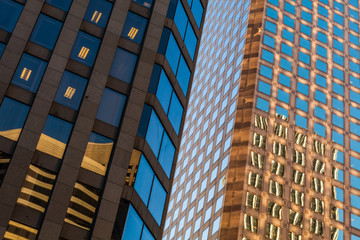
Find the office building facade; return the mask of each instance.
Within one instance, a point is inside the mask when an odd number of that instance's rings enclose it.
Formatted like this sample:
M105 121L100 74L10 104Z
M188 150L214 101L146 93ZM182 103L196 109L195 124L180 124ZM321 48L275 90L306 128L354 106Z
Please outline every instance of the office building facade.
M212 147L212 154L207 154L207 147L217 144L216 131L225 131L222 125L216 123L221 117L206 116L205 121L214 122L207 131L206 124L196 125L191 119L199 119L209 106L216 107L212 102L193 92L206 81L207 70L201 68L205 45L200 47L198 69L194 81L189 111L192 111L192 103L198 99L200 105L205 102L204 110L190 112L186 118L178 165L175 172L174 189L171 196L164 239L188 239L187 230L196 239L333 239L360 239L359 211L360 155L360 116L359 1L345 1L321 0L317 1L301 0L296 1L258 0L251 1L243 11L248 12L245 46L243 52L242 64L227 76L220 70L215 82L222 78L237 81L237 69L241 71L237 92L237 102L232 133L222 138L219 144L227 144L228 138L232 136L230 147ZM196 163L196 159L201 158L204 151L204 164L194 165L190 172L182 170L181 165L189 160ZM207 16L204 28L204 39L209 28L216 29L216 18ZM189 197L187 213L183 213L179 197L185 201ZM222 7L209 1L208 15L216 5L218 12L225 11ZM227 59L232 59L233 52L227 51ZM200 146L200 151L191 155L192 150ZM192 179L194 187L187 188L187 184ZM200 140L193 142L200 129ZM221 64L222 60L217 57L212 61ZM224 183L226 190L220 190L220 183ZM211 95L212 88L208 90L203 96ZM230 14L239 12L233 6ZM202 185L208 185L207 191L203 191ZM218 195L213 196L212 186ZM221 164L227 167L221 171ZM226 119L233 118L227 113ZM242 38L237 38L239 46ZM205 164L211 161L210 168ZM192 194L197 201L192 201Z
M173 172L173 163L178 151L184 116L187 105L207 1L196 0L10 0L0 0L0 64L1 68L0 99L0 239L141 239L146 240L161 239Z

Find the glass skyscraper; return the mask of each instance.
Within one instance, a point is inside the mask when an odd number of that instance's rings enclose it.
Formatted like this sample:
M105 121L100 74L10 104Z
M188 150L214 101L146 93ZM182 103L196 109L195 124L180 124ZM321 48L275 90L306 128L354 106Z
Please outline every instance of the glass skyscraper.
M291 1L267 0L245 1L209 1L197 66L189 104L169 206L163 239L287 239L291 240L308 239L360 239L360 117L359 2L355 0L344 1L322 0L317 1L303 0Z
M0 213L0 239L103 239L144 240L161 239L165 220L165 211L170 193L174 159L177 155L195 66L207 1L201 0L0 0Z

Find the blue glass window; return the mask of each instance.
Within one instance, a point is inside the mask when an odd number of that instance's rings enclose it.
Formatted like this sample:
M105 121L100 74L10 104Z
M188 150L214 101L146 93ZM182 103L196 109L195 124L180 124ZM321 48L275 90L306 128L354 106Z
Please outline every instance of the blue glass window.
M350 162L351 168L353 168L359 171L360 171L360 159L358 159L352 156L350 156Z
M305 62L304 63L309 65L310 63L310 55L307 54L300 51L299 54L299 61Z
M185 96L187 95L189 82L190 80L190 74L191 76L190 70L183 56L181 56L177 72L176 77L183 92Z
M258 87L259 91L264 93L270 96L271 90L271 86L268 84L262 81L259 81L259 85Z
M281 46L281 51L286 54L290 56L292 56L292 52L293 48L288 45L284 43L282 43Z
M0 135L6 138L10 139L17 142L19 137L27 116L29 111L30 107L21 103L6 97L5 97L0 107Z
M285 2L285 11L286 11L292 14L295 14L295 6L294 6L287 2Z
M316 84L322 87L326 88L327 83L326 82L326 78L320 75L316 74L316 78L315 81L316 79Z
M334 26L333 29L334 34L342 38L343 38L343 30L339 28L336 26Z
M344 88L343 86L338 84L334 82L333 83L333 92L334 92L342 96L344 95Z
M339 68L333 67L333 77L336 78L337 78L343 81L344 79L344 73L343 71L338 69Z
M359 37L356 36L351 34L350 32L349 34L349 38L350 42L358 46L359 46Z
M306 48L307 50L311 50L310 49L311 44L309 40L303 39L305 38L300 37L300 46Z
M333 45L335 49L339 49L338 50L343 52L344 47L343 49L343 43L340 42L335 39L334 40Z
M286 70L291 72L291 62L283 58L281 58L280 61L280 67Z
M317 54L325 58L327 58L327 49L322 47L323 46L317 45Z
M344 119L341 117L333 113L332 116L332 123L336 126L343 128L344 126Z
M8 32L12 33L19 18L23 8L24 7L20 4L10 0L0 0L0 28Z
M175 148L167 134L164 134L162 142L162 144L159 155L158 160L166 174L170 179L170 176L173 164L173 160L175 155Z
M339 145L343 145L344 141L344 136L341 134L333 130L332 133L332 140L336 143L341 144Z
M262 59L263 59L271 63L273 63L274 59L274 54L264 49L262 51Z
M350 122L350 132L351 132L359 136L360 136L360 125L356 124L357 123Z
M61 159L63 155L71 133L72 128L72 124L53 116L49 115L45 124L45 126L39 140L38 144L36 148L37 150Z
M334 62L342 66L344 65L344 61L343 57L335 53L333 53L333 58Z
M335 13L334 14L334 21L342 25L343 25L344 21L344 18L341 16Z
M350 100L355 102L359 104L360 104L360 94L355 92L351 90L350 91Z
M343 202L344 195L343 192L344 190L337 187L336 186L334 191L335 197L334 195L335 199L336 199L342 202Z
M141 44L146 27L147 23L147 19L140 16L129 11L122 31L121 37L122 36L123 37L131 40L138 44Z
M349 47L350 56L354 57L358 59L360 58L360 56L359 51L351 47Z
M149 122L148 129L146 135L146 140L156 157L158 156L162 139L164 128L161 123L154 111L152 111L151 114Z
M354 6L358 8L359 7L359 3L358 0L349 0L349 3Z
M336 9L340 11L341 12L343 12L343 6L344 8L343 4L340 3L336 1L334 1L334 9Z
M300 82L297 82L297 91L307 96L308 96L309 90L309 86Z
M315 122L314 125L314 132L319 135L325 138L326 132L326 130L324 126Z
M354 152L360 153L360 142L353 139L351 139L350 142L350 146L351 150L356 151ZM357 186L359 186L358 184Z
M309 70L306 69L299 66L298 67L298 75L303 78L309 80Z
M293 42L294 36L294 34L286 29L283 30L283 35L282 35L284 39L286 39L292 42ZM288 2L284 3L287 4L287 3Z
M324 16L327 17L328 17L328 10L320 5L318 5L318 12L319 14Z
M358 33L359 33L359 25L357 23L350 21L349 22L349 28L354 31Z
M289 87L290 89L290 77L287 76L281 73L279 75L279 83L284 85L285 86Z
M269 7L267 7L267 16L268 16L276 20L277 20L277 11Z
M296 107L301 110L305 112L309 111L308 110L308 102L299 98L297 98L296 101Z
M302 11L301 15L302 19L303 19L309 22L310 24L312 21L312 15L309 13L305 11Z
M170 35L166 51L165 56L167 59L174 74L176 74L177 69L179 61L180 55L181 55L180 50L174 37L171 33Z
M193 15L198 26L200 29L201 23L203 12L204 10L202 5L200 1L201 0L188 0L189 5L191 8ZM192 2L191 4L189 3Z
M151 8L153 1L154 0L132 0L132 1L144 6L144 7L149 8Z
M99 39L88 34L80 31L77 37L73 48L71 53L70 58L86 65L90 67L92 67L94 63L98 50L100 43L100 39Z
M270 22L266 20L265 23L265 29L275 34L276 34L276 26L275 24Z
M148 229L144 224L142 220L135 210L132 206L130 203L124 227L124 229L121 240L155 240Z
M311 28L308 26L304 24L301 24L301 32L309 36L311 36Z
M260 70L260 74L270 79L272 79L272 69L264 65L261 65Z
M327 63L324 62L318 59L316 61L316 68L326 73L327 71Z
M111 3L105 0L90 0L87 10L84 17L84 20L92 23L102 28L105 28L111 12L112 7Z
M189 21L186 31L186 33L184 41L186 47L189 53L192 60L194 59L197 42L197 38L193 29Z
M4 51L6 47L6 45L0 42L0 58L1 58Z
M343 102L335 98L333 98L333 106L332 104L333 108L334 108L338 110L343 112L344 108L344 106Z
M72 2L72 0L46 0L46 4L47 3L56 7L66 12L68 11Z
M350 106L350 114L351 116L356 118L359 119L360 119L360 109L356 108L357 107Z
M314 115L319 118L323 120L326 120L326 112L323 108L316 106L315 105Z
M317 35L317 40L318 40L326 44L327 44L327 35L323 34L322 32L318 32Z
M284 24L292 28L294 28L295 21L293 21L295 20L286 15L284 15Z
M296 125L301 127L305 129L307 129L307 118L305 118L297 114L296 113L295 119L295 123Z
M311 11L312 7L312 1L308 0L302 0L302 5L310 9Z
M38 88L46 68L47 64L46 62L25 53L24 53L22 57L15 73L12 80L12 84L16 85L34 93L36 92Z
M349 60L350 66L350 70L355 72L359 74L360 74L360 65L356 63L351 60Z
M126 98L126 96L122 94L108 88L105 88L103 94L97 114L96 118L107 123L112 125L118 127L121 119L122 114L124 109Z
M263 99L259 97L257 97L257 108L266 112L270 111L269 110L269 103L268 101Z
M360 79L353 77L355 76L350 75L350 84L358 88L360 88Z
M130 83L132 79L133 75L133 74L137 60L137 55L136 55L118 47L110 70L110 74L109 75L123 81L127 83Z
M64 105L72 109L77 110L78 110L81 101L87 84L87 79L86 79L74 74L67 71L64 71L62 78L55 97L54 101Z
M269 46L273 48L275 48L275 39L265 34L264 35L264 41L263 39L264 44Z
M288 118L288 111L285 109L279 106L277 106L276 109L276 113L282 116L286 116L284 117Z
M62 23L61 22L42 14L40 14L34 29L30 38L30 41L35 43L48 49L53 50L62 27Z
M161 223L162 216L166 197L166 192L165 190L151 168L144 156L142 154L141 158L134 187L137 192L155 219L159 226Z

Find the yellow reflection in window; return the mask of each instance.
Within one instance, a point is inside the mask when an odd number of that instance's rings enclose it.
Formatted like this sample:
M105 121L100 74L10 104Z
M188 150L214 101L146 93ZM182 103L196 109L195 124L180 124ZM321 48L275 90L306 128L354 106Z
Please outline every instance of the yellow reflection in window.
M132 39L134 39L139 30L136 28L132 27L129 32L127 36L131 38Z
M79 58L85 59L87 56L89 52L89 49L85 47L82 47L78 55Z
M113 145L113 142L109 143L102 143L88 142L84 157L82 162L81 167L94 172L100 175L105 176Z
M62 158L66 147L66 144L56 139L46 135L42 133L39 140L38 144L36 148L37 150L48 154L60 159Z
M11 220L10 220L8 225L7 230L5 233L4 239L8 239L35 240L38 232L38 230Z
M102 15L102 13L97 11L95 11L91 19L91 23L92 22L98 23Z
M28 81L28 79L29 79L32 72L32 70L25 68L24 68L21 74L20 78L26 81Z
M68 87L64 95L64 97L71 99L72 99L72 98L75 93L76 89L69 86Z
M129 186L133 186L133 185L135 181L137 172L140 159L141 156L141 152L135 149L133 149L130 161L127 172L126 179L126 184Z

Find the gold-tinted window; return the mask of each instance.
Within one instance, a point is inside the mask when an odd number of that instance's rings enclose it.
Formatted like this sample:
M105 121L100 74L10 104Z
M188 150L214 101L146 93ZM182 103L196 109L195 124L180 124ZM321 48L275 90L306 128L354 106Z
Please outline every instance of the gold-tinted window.
M34 228L30 227L14 221L10 220L6 231L4 237L5 240L35 240L37 236L38 230Z
M252 151L251 152L250 157L251 161L251 165L252 165L261 169L263 168L264 161L264 157L261 155Z
M305 174L296 170L293 170L292 181L297 184L299 184L303 186L305 181Z
M279 163L275 161L272 161L272 167L271 172L279 176L284 176L284 165Z
M99 198L100 191L99 190L81 183L77 182L76 181L74 189L67 212L66 217L64 221L75 226L89 231L92 225L93 219L97 206Z
M324 192L324 184L322 180L316 178L312 178L312 189L318 192L323 194Z
M318 213L324 214L324 202L316 198L312 198L311 203L311 209L314 211Z
M280 124L275 123L274 133L278 136L283 138L287 139L288 130L287 127L285 127Z
M301 152L294 150L293 155L293 161L300 165L305 166L305 154Z
M261 190L262 186L262 176L261 176L258 174L251 172L249 172L249 175L248 184L257 188Z
M244 228L251 231L252 232L253 232L257 233L258 229L258 219L252 216L245 214L244 217Z
M325 172L325 163L317 159L314 159L313 162L313 170L321 174L324 174Z
M266 131L267 129L268 123L267 118L260 116L256 114L255 113L255 118L254 125L257 127Z
M307 137L304 135L300 133L296 132L295 131L294 139L295 143L304 147L306 147L306 145Z
M322 143L317 140L314 140L314 151L319 154L321 155L325 155L325 144Z
M296 204L302 206L304 206L304 193L298 191L293 189L291 189L291 202L295 203Z
M268 208L268 214L272 216L273 217L281 219L282 206L273 202L269 201Z
M141 155L141 152L135 149L133 149L133 150L128 168L125 182L126 184L126 185L130 186L130 187L134 185L139 164Z
M265 149L266 143L266 137L263 136L259 134L255 133L254 132L253 139L253 145Z
M285 157L286 153L286 146L274 141L273 146L273 153L283 157Z
M279 240L280 238L280 227L278 227L272 224L267 223L266 230L266 237L270 239Z
M303 218L302 214L299 213L290 209L289 217L289 221L291 225L292 224L301 228L302 228L302 218Z
M22 188L19 196L17 200L17 203L24 206L32 208L43 213L45 210L51 193L56 176L56 175L46 170L40 168L33 165L30 165Z
M269 193L274 194L279 197L282 197L283 193L283 185L279 183L272 180L270 180L270 182Z
M323 235L323 231L324 225L323 227L323 222L319 221L315 219L311 218L310 221L310 232L311 232L318 235Z
M260 203L260 197L255 194L254 194L247 192L246 199L246 206L249 207L253 208L257 210L259 209Z
M295 233L289 232L288 239L289 240L302 240L302 236L299 235Z

